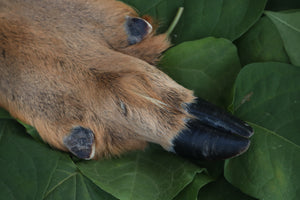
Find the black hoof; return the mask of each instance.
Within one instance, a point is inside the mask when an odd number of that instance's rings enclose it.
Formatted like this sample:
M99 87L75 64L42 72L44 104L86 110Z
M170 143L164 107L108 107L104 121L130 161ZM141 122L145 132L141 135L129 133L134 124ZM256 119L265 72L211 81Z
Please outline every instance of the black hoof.
M136 18L127 16L126 18L125 27L126 32L128 37L128 41L130 45L132 45L138 43L144 39L144 37L148 35L152 30L152 26L145 20L140 18Z
M243 137L250 138L253 134L253 129L248 124L232 115L226 111L221 109L210 103L204 100L199 98L200 99L197 99L196 103L188 104L186 108L188 112L196 117L203 124L207 125L225 132L229 132Z
M179 155L190 158L195 159L216 160L225 159L237 156L243 153L249 148L250 142L249 138L253 135L253 130L249 125L225 111L220 109L206 101L199 98L196 103L186 105L186 110L197 118L187 121L187 128L180 132L173 141L173 150Z
M89 129L84 128L80 126L73 128L71 132L63 141L64 145L68 148L68 150L76 156L81 159L87 159L85 160L92 159L94 156L95 151L94 140L94 136L93 132Z
M190 120L187 125L187 128L182 131L173 141L173 146L175 153L184 157L195 159L208 160L220 160L230 158L241 154L247 150L250 144L249 139L238 136L227 132L223 132L217 129L201 124L201 122L197 120Z

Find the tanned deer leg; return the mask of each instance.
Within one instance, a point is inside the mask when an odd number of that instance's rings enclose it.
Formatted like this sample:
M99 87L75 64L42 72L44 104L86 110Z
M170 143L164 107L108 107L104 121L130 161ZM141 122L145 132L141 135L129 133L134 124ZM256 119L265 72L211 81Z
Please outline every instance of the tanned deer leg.
M37 129L43 139L55 148L70 152L81 159L93 159L120 154L127 151L145 148L147 141L159 144L168 151L187 157L198 159L225 159L238 155L247 150L253 131L246 123L204 101L193 96L193 92L176 83L172 79L152 65L157 61L160 54L170 46L165 34L155 35L155 31L151 24L138 16L132 8L120 2L112 0L57 0L46 1L32 0L26 1L0 0L0 81L0 106L5 108L15 117Z

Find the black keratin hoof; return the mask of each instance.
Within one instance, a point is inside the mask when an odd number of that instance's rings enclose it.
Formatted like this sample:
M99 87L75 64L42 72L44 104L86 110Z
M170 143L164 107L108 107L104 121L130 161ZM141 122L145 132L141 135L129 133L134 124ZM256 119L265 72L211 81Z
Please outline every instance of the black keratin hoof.
M197 103L188 104L186 108L189 113L197 117L200 122L204 124L215 128L225 132L229 132L244 137L249 138L251 137L253 133L253 129L248 124L234 116L228 112L219 108L216 106L202 99L198 98L196 102Z
M188 158L206 160L218 160L230 158L241 154L247 150L250 144L249 139L237 136L231 133L223 132L211 127L203 125L197 120L190 120L187 125L188 128L183 130L173 141L174 147L173 145L174 150L177 154Z
M199 98L196 103L186 105L186 110L197 118L191 119L187 122L187 128L180 132L173 141L173 150L179 155L193 159L216 160L221 160L237 156L245 152L249 148L250 142L249 138L253 135L253 129L246 123L227 112Z

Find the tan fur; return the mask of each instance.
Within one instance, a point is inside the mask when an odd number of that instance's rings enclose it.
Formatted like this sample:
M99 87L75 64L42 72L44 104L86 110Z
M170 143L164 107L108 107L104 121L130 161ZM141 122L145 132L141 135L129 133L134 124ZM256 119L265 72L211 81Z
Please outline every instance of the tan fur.
M147 141L158 143L168 150L171 145L171 140L184 126L183 120L188 116L182 108L182 104L193 101L194 97L190 91L177 84L166 75L151 65L156 62L160 54L170 46L165 35L157 35L151 34L138 44L129 46L124 28L125 16L137 16L136 12L128 6L120 2L112 0L27 0L22 1L12 0L0 0L0 105L6 109L15 117L35 127L46 142L58 149L67 151L62 142L64 137L69 134L72 128L76 126L81 126L89 128L94 132L96 144L96 158L113 155L118 155L125 151L144 148Z

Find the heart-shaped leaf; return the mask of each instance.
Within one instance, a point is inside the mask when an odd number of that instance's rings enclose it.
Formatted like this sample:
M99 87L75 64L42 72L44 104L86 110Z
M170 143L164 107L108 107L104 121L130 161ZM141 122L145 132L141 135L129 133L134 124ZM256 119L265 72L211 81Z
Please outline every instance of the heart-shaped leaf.
M300 68L288 64L278 63L257 63L255 64L251 64L242 69L238 77L235 86L235 93L233 107L234 105L234 113L238 116L243 119L257 124L277 133L295 143L300 145L300 133L299 135L300 127Z
M209 37L204 39L183 43L167 51L162 58L159 67L179 83L188 88L194 90L196 95L223 106L231 100L230 92L236 77L240 69L240 64L236 48L229 40Z
M89 180L84 177L77 169L76 165L72 161L66 154L50 149L47 145L36 142L25 133L21 125L12 120L0 120L0 164L1 168L0 173L0 187L1 185L0 199L4 199L8 200L12 199L16 199L20 200L25 199L35 199L39 200L44 199L66 199L70 200L75 199L102 199L113 200L114 198L99 188Z
M146 150L146 152L139 152L131 153L116 159L97 161L80 162L78 166L82 173L90 179L96 184L119 199L125 200L129 199L132 200L136 199L141 200L166 200L174 198L180 191L193 181L196 174L204 172L202 169L188 161L166 152L160 148L156 147L151 147ZM203 179L207 179L205 176Z
M91 199L99 198L104 199L115 199L99 188L100 187L121 199L171 199L176 196L179 192L193 181L196 174L203 173L202 169L188 161L166 152L160 148L156 147L151 147L145 152L133 152L121 158L107 160L79 162L75 165L68 155L51 149L47 145L33 140L26 135L21 127L17 123L12 120L0 120L0 143L1 185L3 189L0 193L0 197L9 197L9 194L20 199ZM210 181L208 176L204 175L198 178L203 186ZM12 163L12 158L16 158ZM80 171L77 168L79 165Z
M299 181L300 175L300 149L299 145L300 115L300 71L299 67L281 63L257 63L246 66L240 73L235 84L235 91L233 107L235 114L248 121L257 123L251 125L254 129L255 134L252 138L251 144L249 149L243 156L232 159L226 162L225 169L225 176L228 181L246 193L254 197L261 199L296 199L300 191Z
M95 199L112 200L116 200L117 199L102 190L98 187L90 180L84 176L82 174L77 168L75 164L71 161L72 160L65 155L60 158L57 164L55 171L52 173L50 182L46 191L45 191L43 199L63 200L68 199L89 199L93 200Z

